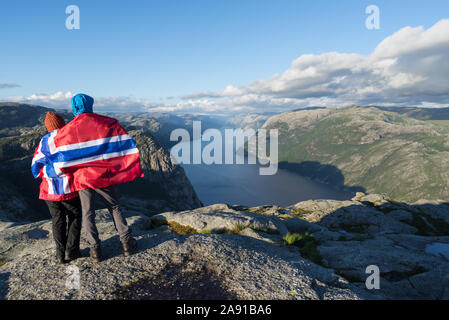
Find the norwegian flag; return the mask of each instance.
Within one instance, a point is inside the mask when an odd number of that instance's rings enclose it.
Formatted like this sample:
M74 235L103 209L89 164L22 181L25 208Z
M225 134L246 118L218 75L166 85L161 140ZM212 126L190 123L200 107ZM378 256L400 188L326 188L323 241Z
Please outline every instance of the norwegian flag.
M64 195L69 196L74 192L88 188L97 189L131 181L139 177L144 177L140 164L139 153L135 142L122 126L115 119L92 113L84 113L75 117L75 119L62 128L51 132L43 137L34 155L31 168L34 177L43 179L40 198L49 200L53 198L65 200Z

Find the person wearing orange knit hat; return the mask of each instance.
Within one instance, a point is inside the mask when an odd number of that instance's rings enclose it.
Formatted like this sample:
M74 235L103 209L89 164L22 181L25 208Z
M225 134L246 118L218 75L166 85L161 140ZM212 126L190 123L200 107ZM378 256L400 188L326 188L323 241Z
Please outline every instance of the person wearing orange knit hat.
M65 126L65 120L59 115L57 113L47 112L44 123L49 133L50 132L56 130Z
M42 179L40 187L40 194L39 198L45 201L52 217L52 224L53 236L56 246L56 258L59 263L64 263L81 257L80 248L80 236L82 223L81 204L77 192L61 195L50 194L48 190L52 181L44 175L45 166L39 175ZM55 130L62 128L66 124L64 119L56 113L47 112L44 123L49 133ZM40 143L36 150L36 154L41 144Z

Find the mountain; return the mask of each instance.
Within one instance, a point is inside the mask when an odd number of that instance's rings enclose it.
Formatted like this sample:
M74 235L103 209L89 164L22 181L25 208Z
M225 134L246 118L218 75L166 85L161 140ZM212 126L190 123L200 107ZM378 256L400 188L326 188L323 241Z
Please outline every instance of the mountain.
M45 128L42 127L46 112L56 112L54 109L38 106L26 104L4 102L0 104L0 137L20 136L21 134L40 133L45 132ZM67 120L65 121L70 121L74 116L63 110L56 111Z
M169 210L183 210L195 208L202 206L201 202L197 196L194 189L181 166L174 163L169 154L163 146L147 132L143 130L132 130L128 132L135 139L140 155L141 163L145 176L143 179L138 179L129 183L117 186L121 192L127 198L122 201L129 206L135 205L137 197L138 208L146 207L148 215Z
M268 119L262 127L266 129L279 129L279 166L299 173L310 178L352 191L365 191L369 193L383 193L397 200L414 201L421 199L446 199L449 194L449 127L443 123L418 120L396 112L391 112L372 107L348 107L337 109L323 109L289 112L274 116Z
M381 110L386 111L398 113L413 118L421 120L449 120L449 108L429 108L407 107L375 107Z
M105 209L97 210L97 226L99 230L105 259L97 265L89 260L87 246L83 238L81 245L83 257L63 267L55 262L50 220L15 226L0 226L0 299L245 299L286 299L290 300L319 299L449 299L449 204L436 201L422 201L411 204L392 201L381 195L359 193L351 200L343 201L327 200L303 201L289 207L266 206L254 207L233 206L218 204L191 210L166 212L150 217L135 209L126 209L124 212L138 242L138 252L125 259L110 216ZM374 271L367 272L368 265L377 267L380 284L380 289L368 290L365 284ZM79 290L66 288L70 270L79 270Z
M170 141L170 135L173 130L178 129L186 129L192 138L193 126L193 121L201 121L201 126L203 131L209 128L215 128L219 129L223 127L226 121L226 118L219 116L198 115L180 114L149 112L145 113L141 112L132 112L130 113L106 113L105 115L113 117L119 120L122 124L126 125L129 129L141 129L147 131L157 139L160 144L168 150L174 145L178 143L178 141Z
M32 177L30 169L31 161L35 149L43 135L47 133L43 123L46 112L55 110L49 108L20 104L9 104L3 103L0 107L0 127L2 135L0 137L0 219L4 221L31 221L44 219L48 217L48 209L43 201L38 199L40 181ZM152 214L168 210L180 210L196 208L202 205L195 192L182 167L172 162L169 154L148 131L141 130L129 130L130 135L134 137L140 152L142 166L146 177L119 186L123 204L141 207L142 212ZM68 121L73 117L68 113L58 110Z
M276 113L252 113L248 114L238 114L229 118L226 124L232 128L240 128L244 130L251 129L257 130L262 127L266 120Z
M446 191L444 178L449 127L374 108L315 109L291 112L270 117L262 127L280 129L280 165L342 188L351 188L356 194L352 200L308 200L287 207L271 206L250 207L235 205L219 204L203 207L182 168L172 162L166 149L146 128L128 127L138 146L145 177L120 186L124 213L138 243L138 252L125 258L111 218L106 209L98 208L96 219L105 258L99 265L89 261L86 240L81 241L82 257L64 267L55 263L51 222L42 201L37 200L38 181L32 179L29 168L34 149L45 130L41 122L48 108L18 105L0 106L0 115L9 116L30 108L23 116L24 121L3 122L0 150L0 299L242 299L436 299L449 299L449 203L439 200L401 201L397 199L426 195ZM79 271L79 289L71 289L66 286L70 270ZM368 289L370 270L378 270L380 289ZM376 188L389 195L369 194L355 191Z

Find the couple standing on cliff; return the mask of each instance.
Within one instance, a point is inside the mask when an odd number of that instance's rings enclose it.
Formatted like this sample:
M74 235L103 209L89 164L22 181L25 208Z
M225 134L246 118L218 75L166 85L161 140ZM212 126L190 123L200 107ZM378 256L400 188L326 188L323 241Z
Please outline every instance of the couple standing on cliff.
M103 197L112 216L115 227L119 234L125 257L130 255L137 249L137 242L131 235L131 231L123 215L114 189L115 185L131 181L143 176L138 151L135 142L115 119L93 113L94 98L84 94L78 94L71 99L74 119L66 125L62 117L54 113L47 113L45 120L45 125L49 133L42 138L33 157L31 170L35 178L42 178L39 198L45 200L51 214L53 235L56 245L56 257L59 263L63 263L81 257L80 248L80 241L81 225L83 227L90 250L90 256L93 261L101 262L101 250L99 237L95 222L95 208L94 203L95 193Z

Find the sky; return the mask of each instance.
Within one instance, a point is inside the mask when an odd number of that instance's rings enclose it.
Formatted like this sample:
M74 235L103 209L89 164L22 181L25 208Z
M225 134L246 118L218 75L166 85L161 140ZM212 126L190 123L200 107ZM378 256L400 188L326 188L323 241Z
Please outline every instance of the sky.
M352 104L367 105L428 106L443 107L449 104L449 0L408 1L398 0L352 0L328 1L274 0L204 0L64 1L2 0L0 4L0 100L30 103L59 108L67 108L73 95L81 91L96 98L96 106L107 111L163 111L208 113L280 111L317 105L335 107ZM80 30L66 29L66 8L74 4L80 9ZM370 4L379 7L380 29L366 29L365 21L369 15L365 11Z

